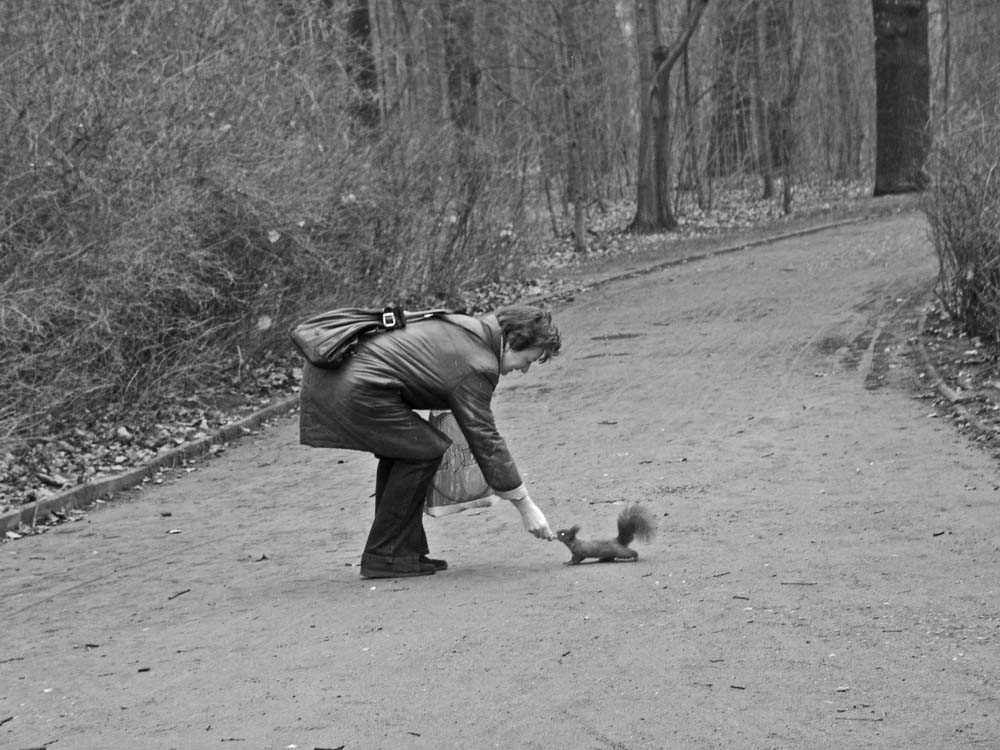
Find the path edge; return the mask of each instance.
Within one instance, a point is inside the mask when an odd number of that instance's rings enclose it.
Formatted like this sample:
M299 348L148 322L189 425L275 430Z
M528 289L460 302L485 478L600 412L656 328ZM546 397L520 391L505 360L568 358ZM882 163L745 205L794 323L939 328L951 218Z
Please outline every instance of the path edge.
M261 427L265 422L290 412L298 406L299 396L286 397L259 410L244 418L221 427L209 435L158 455L146 463L122 473L81 484L47 498L22 505L0 517L0 535L18 531L23 526L33 529L41 522L56 514L89 507L101 499L138 486L161 470L172 468L191 460L208 455L217 446L233 443Z

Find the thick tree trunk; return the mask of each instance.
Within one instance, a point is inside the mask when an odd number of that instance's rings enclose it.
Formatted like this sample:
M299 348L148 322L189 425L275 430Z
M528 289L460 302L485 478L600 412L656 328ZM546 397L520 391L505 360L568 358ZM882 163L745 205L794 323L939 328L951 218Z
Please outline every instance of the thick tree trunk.
M645 54L645 50L659 48L659 19L656 1L636 0L635 7L635 37L638 60L640 93L640 131L638 149L637 190L637 211L628 231L647 231L646 226L655 226L655 207L657 199L654 181L651 177L653 170L651 153L652 149L652 97L645 94L652 88L652 82L655 71L650 56Z
M929 145L929 84L928 15L927 0L872 0L875 29L876 119L876 156L875 195L920 191L925 186L926 178L923 168Z
M670 81L671 66L666 64L669 54L667 47L661 47L653 52L653 68L655 72L655 80L651 96L652 102L651 118L652 126L652 178L657 199L653 207L654 229L673 230L678 226L673 210L671 198L672 186L672 173L670 120L671 116Z

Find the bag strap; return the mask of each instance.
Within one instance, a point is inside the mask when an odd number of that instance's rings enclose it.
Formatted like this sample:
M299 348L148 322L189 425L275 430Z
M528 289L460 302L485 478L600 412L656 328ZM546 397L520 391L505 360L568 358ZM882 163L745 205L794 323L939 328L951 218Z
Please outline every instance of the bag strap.
M385 325L386 315L390 312L396 321L402 320L402 324L398 323L392 328L385 327L385 331L404 327L408 323L434 318L441 318L452 324L460 327L469 333L485 342L482 325L478 319L463 311L440 308L420 311L406 312L397 307L388 307L383 310L383 325Z
M381 313L381 327L386 330L392 330L406 327L407 324L434 317L459 313L454 310L441 308L418 311L405 311L402 307L398 306L386 306Z

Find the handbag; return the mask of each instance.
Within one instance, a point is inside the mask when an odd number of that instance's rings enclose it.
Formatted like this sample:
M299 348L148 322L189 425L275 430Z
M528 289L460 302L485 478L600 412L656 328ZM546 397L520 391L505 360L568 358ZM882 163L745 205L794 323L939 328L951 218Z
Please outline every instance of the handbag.
M365 308L344 308L328 311L307 319L294 327L289 334L292 342L307 361L316 366L326 369L336 369L353 353L354 347L362 336L402 328L411 323L456 312L448 309L433 309L408 313L398 306L388 306L380 310Z
M428 420L432 426L443 433L451 440L451 444L445 453L426 495L424 506L425 513L435 518L471 509L491 506L499 500L486 481L452 412L448 411L431 411Z

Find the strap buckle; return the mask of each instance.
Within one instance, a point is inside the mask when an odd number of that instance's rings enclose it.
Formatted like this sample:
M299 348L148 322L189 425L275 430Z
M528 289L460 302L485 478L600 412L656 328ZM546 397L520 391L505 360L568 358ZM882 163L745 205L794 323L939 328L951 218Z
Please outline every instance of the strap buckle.
M404 312L400 306L388 306L383 309L381 319L382 325L385 329L390 330L398 328L402 328L406 326L406 320Z

